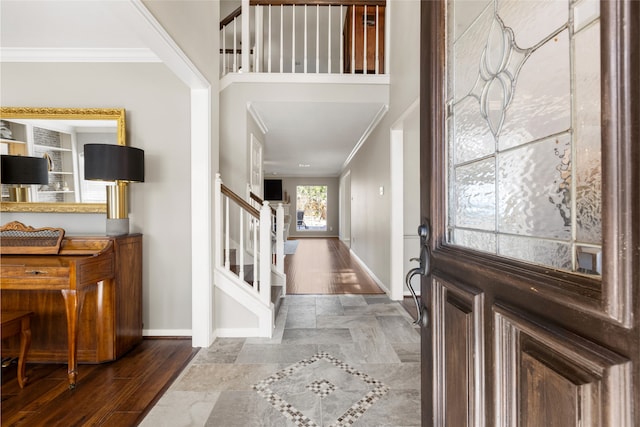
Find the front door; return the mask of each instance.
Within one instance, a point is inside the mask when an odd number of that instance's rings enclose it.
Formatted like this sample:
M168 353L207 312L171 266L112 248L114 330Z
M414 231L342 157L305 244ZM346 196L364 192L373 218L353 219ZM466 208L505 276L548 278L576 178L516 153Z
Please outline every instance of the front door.
M430 263L421 283L425 320L422 330L423 426L640 426L640 172L640 2L633 0L602 1L592 0L441 0L422 2L421 125L421 218L430 228L424 239Z

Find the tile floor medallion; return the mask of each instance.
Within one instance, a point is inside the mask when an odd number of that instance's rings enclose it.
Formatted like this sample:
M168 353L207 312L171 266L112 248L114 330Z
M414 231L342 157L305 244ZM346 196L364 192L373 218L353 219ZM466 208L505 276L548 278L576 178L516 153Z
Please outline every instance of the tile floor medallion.
M354 368L325 352L321 352L288 367L253 385L254 389L281 413L300 427L313 427L327 425L334 427L350 426L368 410L375 402L386 394L389 389L381 382ZM322 408L321 419L316 421L310 414L318 406ZM304 399L305 390L316 395L309 406L309 399ZM342 386L338 387L325 377L332 377L339 380ZM362 394L358 401L353 402L353 397ZM313 400L322 399L319 406ZM311 378L316 378L309 383Z

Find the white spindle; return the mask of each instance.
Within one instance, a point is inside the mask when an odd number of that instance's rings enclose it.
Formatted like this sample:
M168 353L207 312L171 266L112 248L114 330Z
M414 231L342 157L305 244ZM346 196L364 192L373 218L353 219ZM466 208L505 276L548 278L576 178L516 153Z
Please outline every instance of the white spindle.
M234 18L233 21L233 72L237 72L238 68L237 67L237 27L236 23L238 18Z
M331 16L331 6L329 3L328 8L328 60L327 73L331 73L332 72L332 68L331 66L332 62L331 60L332 56L331 47L331 35L332 37L331 30L332 23Z
M307 58L308 60L307 53L308 30L307 21L308 21L307 16L307 6L305 3L304 8L304 73L307 73Z
M260 211L260 260L259 267L260 271L259 278L259 291L261 300L265 304L270 304L271 300L271 259L272 255L271 250L271 209L268 201L264 201L263 205Z
M340 60L339 58L340 64L340 68L339 73L342 74L344 73L344 37L339 37L340 39L340 53L339 51ZM341 26L344 21L344 6L340 4L340 24Z
M380 73L379 64L380 63L379 59L379 7L380 6L376 5L375 24L376 43L375 56L375 74L379 74Z
M263 7L260 5L255 5L255 15L254 19L255 25L255 45L256 45L254 62L255 64L255 72L262 72L263 50Z
M230 236L229 215L229 206L230 202L228 198L229 197L225 197L225 253L225 268L230 270Z
M245 277L244 266L245 263L244 258L245 251L244 232L244 209L239 209L239 244L240 246L238 252L239 252L238 256L239 268L239 278L244 281Z
M255 290L257 290L258 282L258 273L259 275L258 266L259 249L260 250L258 243L259 235L260 224L259 226L259 221L252 216L253 230L253 262L252 283Z
M296 67L295 63L296 53L296 41L295 43L296 37L296 18L295 5L291 5L292 13L292 38L291 36L292 42L292 56L291 61L292 69L292 73L295 73Z
M226 49L226 24L221 31L222 39L221 45L223 54L222 55L222 75L225 75L227 72L226 60L227 56Z
M319 73L320 58L319 54L320 40L320 7L318 4L316 7L316 74Z
M272 6L268 4L268 66L267 68L269 73L271 73L272 69L271 70L272 52Z
M284 208L282 203L279 203L276 212L276 268L279 273L284 273Z
M242 0L241 5L242 9L241 10L241 65L243 72L247 73L251 72L250 61L250 52L251 48L250 35L250 0Z
M219 173L216 173L215 184L215 216L214 214L215 232L215 265L219 267L222 266L223 262L222 235L223 235L222 230L223 230L222 223L222 202L223 200L221 190L221 177Z
M363 30L364 34L363 35L363 74L367 74L368 70L367 69L367 60L368 42L367 37L368 33L367 24L368 26L367 5L364 5L363 17L364 21Z
M284 44L284 5L280 5L280 55L279 70L281 73L284 72L283 66L284 64L284 48L283 50Z
M355 73L355 19L356 7L357 6L353 5L349 7L351 7L352 13L351 39L351 74Z

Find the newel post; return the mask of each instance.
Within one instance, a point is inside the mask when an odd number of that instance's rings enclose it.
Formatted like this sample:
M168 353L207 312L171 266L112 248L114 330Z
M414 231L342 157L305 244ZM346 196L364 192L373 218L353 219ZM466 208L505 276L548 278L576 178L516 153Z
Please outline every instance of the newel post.
M223 254L222 241L223 232L222 223L222 195L221 188L222 182L220 173L216 173L214 188L214 233L215 237L214 242L215 249L214 253L215 255L214 266L218 267L222 267L222 258Z
M276 270L281 273L284 273L284 208L282 203L279 203L276 209Z
M241 24L242 28L241 33L241 65L243 73L248 73L251 71L250 66L250 52L251 48L250 41L250 0L242 0L241 5Z
M260 211L260 258L259 269L260 273L259 277L260 282L259 287L260 297L264 304L270 304L271 300L271 261L272 257L271 238L271 209L268 201L264 201Z

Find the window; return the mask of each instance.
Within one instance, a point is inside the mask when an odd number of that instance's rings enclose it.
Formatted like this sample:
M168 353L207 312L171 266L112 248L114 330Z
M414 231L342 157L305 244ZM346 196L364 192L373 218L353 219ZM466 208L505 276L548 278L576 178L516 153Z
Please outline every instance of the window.
M327 186L317 185L309 185L305 186L296 186L296 229L299 231L326 231L327 227L326 217L327 211Z

